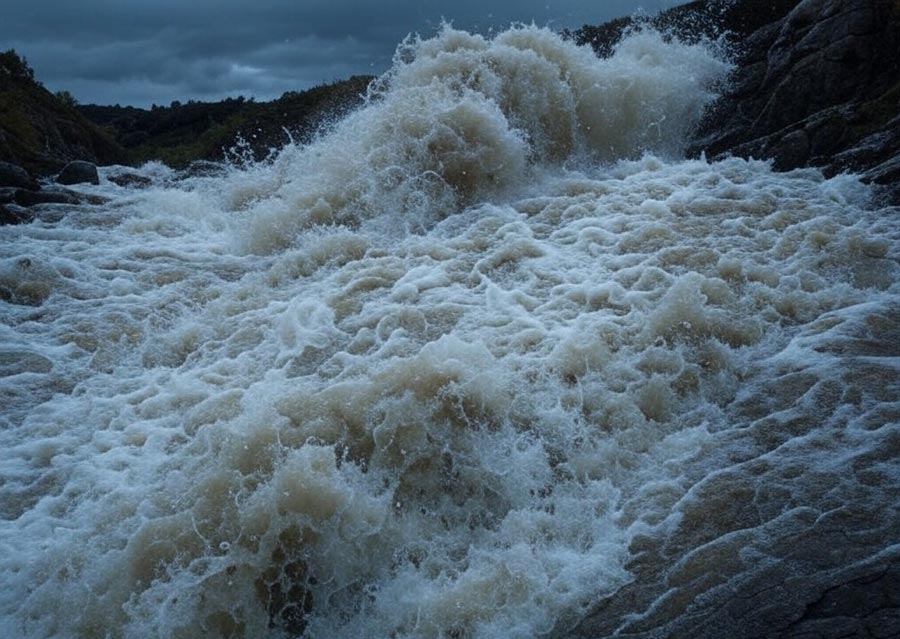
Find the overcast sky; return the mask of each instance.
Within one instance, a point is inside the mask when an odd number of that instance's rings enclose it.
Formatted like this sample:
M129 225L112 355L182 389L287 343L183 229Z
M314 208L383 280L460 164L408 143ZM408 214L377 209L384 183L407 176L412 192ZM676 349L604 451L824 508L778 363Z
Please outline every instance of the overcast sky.
M433 34L443 18L458 27L487 33L517 21L559 28L595 24L640 10L651 14L685 0L380 0L374 3L357 0L61 0L0 0L0 51L13 48L25 56L41 82L51 91L68 90L82 103L115 104L142 106L167 105L174 100L214 100L241 95L267 101L284 93L360 74L379 74L386 70L396 45L411 31L425 36Z

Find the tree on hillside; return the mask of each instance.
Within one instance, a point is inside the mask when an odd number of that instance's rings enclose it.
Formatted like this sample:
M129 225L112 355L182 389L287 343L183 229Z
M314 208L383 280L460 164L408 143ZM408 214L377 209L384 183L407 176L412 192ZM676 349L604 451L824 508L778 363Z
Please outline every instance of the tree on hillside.
M78 101L69 91L65 90L57 91L55 95L61 102L70 107L74 107L78 106Z
M14 49L10 49L0 54L0 75L8 77L25 79L34 81L34 72L27 63L26 57L19 55Z

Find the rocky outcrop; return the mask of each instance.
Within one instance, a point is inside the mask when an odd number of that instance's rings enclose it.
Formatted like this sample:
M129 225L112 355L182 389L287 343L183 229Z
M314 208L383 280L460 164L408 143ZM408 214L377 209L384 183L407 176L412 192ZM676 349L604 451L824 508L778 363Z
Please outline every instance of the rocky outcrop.
M796 6L799 0L696 0L672 8L652 17L631 16L619 18L601 25L586 25L575 31L564 33L581 45L590 45L600 57L607 57L612 54L615 46L625 34L634 29L649 27L691 43L704 39L714 40L722 36L733 46L740 48L742 42L757 30L782 18Z
M570 34L577 42L589 44L601 55L609 55L622 35L630 29L650 26L688 41L717 37L727 41L737 66L722 96L705 115L688 150L693 155L704 153L711 158L732 155L772 160L780 171L809 166L819 167L828 175L846 171L860 173L864 180L878 184L886 201L900 203L900 4L895 0L703 0L681 5L650 19L626 18L595 27L585 27Z
M841 498L830 481L827 485L833 509L821 513L813 507L816 482L796 481L795 468L787 485L803 506L789 511L777 490L762 489L779 471L772 457L754 459L746 451L782 445L772 433L801 427L792 412L771 412L766 399L785 392L788 406L798 405L808 387L792 390L780 379L731 408L736 423L747 422L733 441L745 463L720 473L696 472L691 491L703 508L684 508L653 533L635 535L627 564L632 581L593 602L590 612L573 627L559 628L557 635L584 639L627 638L757 639L762 638L823 639L900 637L900 552L895 487L885 475L866 476L868 459L897 460L896 446L855 455L851 472L865 478ZM729 85L697 129L690 152L713 158L730 155L770 159L781 171L814 165L830 175L849 170L878 185L886 202L900 205L900 3L896 0L795 0L777 3L736 0L732 2L694 2L649 21L658 28L666 20L673 31L688 40L717 35L726 27L737 64ZM815 349L835 356L834 370L844 371L845 397L870 394L890 398L898 383L897 371L888 362L900 355L899 308L871 318L869 329ZM603 55L627 28L636 26L634 20L576 33ZM823 395L819 402L822 418L813 425L823 429L830 401ZM834 417L835 439L855 426ZM896 416L874 417L872 431L885 426ZM819 477L820 468L810 461L810 476Z
M87 183L96 185L100 183L96 165L90 162L77 160L68 163L57 176L55 181L60 184L68 185Z
M106 197L83 193L60 187L49 186L44 188L21 167L7 162L0 162L0 226L32 222L36 215L29 207L51 204L77 205L84 204L101 204L108 201ZM58 183L67 185L86 183L99 184L99 178L96 166L90 162L74 161L65 166L63 170L57 178ZM149 184L149 178L133 177L145 179Z
M6 162L0 161L0 187L8 187L23 188L35 190L40 189L39 185L29 174L26 170L19 166Z
M89 121L72 106L48 91L34 79L33 72L15 51L0 52L0 160L20 166L33 175L46 176L57 172L70 160L86 160L101 165L127 162L127 153L103 131Z
M678 471L684 496L671 507L672 514L656 524L646 520L636 527L626 566L633 580L594 602L590 613L575 626L558 634L573 639L663 639L687 637L691 639L886 639L900 636L900 515L895 474L900 440L895 430L896 414L874 411L859 421L844 402L894 402L900 382L900 371L892 364L900 355L900 304L887 304L841 332L815 342L814 351L830 363L797 357L781 376L767 369L738 400L724 407L733 426ZM842 451L846 434L859 428L872 447ZM811 381L824 369L836 372L833 385ZM799 446L816 439L809 456L795 454ZM807 401L815 414L795 409Z
M802 0L783 17L756 30L741 43L736 68L730 87L702 122L692 149L712 157L728 154L774 159L776 168L785 170L805 166L819 166L828 174L850 171L861 173L864 179L883 185L887 198L900 201L900 12L900 4L892 0Z
M18 206L27 207L43 204L77 204L83 200L77 193L64 189L54 188L49 188L38 191L34 191L23 189L16 189L13 200Z
M27 223L33 220L33 214L26 209L19 207L0 204L0 226Z

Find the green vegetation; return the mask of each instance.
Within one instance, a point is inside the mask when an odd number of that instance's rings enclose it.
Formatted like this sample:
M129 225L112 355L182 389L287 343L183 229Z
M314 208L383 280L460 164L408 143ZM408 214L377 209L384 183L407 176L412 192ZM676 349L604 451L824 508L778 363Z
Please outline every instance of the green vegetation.
M349 79L299 92L291 91L270 102L257 102L242 96L211 103L191 101L184 103L176 101L165 107L155 105L148 110L133 107L82 105L77 108L84 116L111 133L118 143L127 149L132 163L140 163L150 160L160 160L176 168L184 167L194 160L262 160L275 148L280 148L291 140L307 142L321 125L359 105L371 78L367 76L355 76Z
M65 91L55 96L34 79L34 72L23 57L13 50L0 53L0 160L17 164L38 175L56 172L69 160L80 159L102 164L127 162L127 153L106 133L86 119L75 107L73 97Z
M74 96L70 92L66 90L56 91L55 95L62 103L70 107L76 107L78 103Z
M11 49L4 52L0 53L0 77L17 80L21 80L34 81L34 72L27 63L27 61L23 56L19 56L15 50Z
M53 94L35 80L34 72L25 59L13 49L0 53L0 160L17 164L38 175L54 173L70 160L86 160L99 164L139 164L149 160L160 160L174 167L183 167L198 159L215 160L259 160L291 140L305 141L311 138L322 124L359 105L372 77L360 76L303 91L289 91L274 101L261 103L239 97L211 103L174 101L167 107L154 105L151 109L115 106L80 105L70 92L63 90Z

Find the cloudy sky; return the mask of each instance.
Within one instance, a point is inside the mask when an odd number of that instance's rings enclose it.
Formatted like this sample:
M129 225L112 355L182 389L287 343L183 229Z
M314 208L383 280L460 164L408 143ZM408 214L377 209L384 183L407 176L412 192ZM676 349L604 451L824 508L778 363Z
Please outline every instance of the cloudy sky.
M215 100L238 95L269 100L289 90L298 90L358 74L379 74L387 68L396 45L411 31L430 36L444 18L459 27L487 33L518 21L559 28L601 23L611 18L641 10L650 14L685 0L389 0L145 0L2 0L0 27L0 50L14 49L25 55L40 81L51 91L68 90L82 103L147 105L167 105L174 100Z

